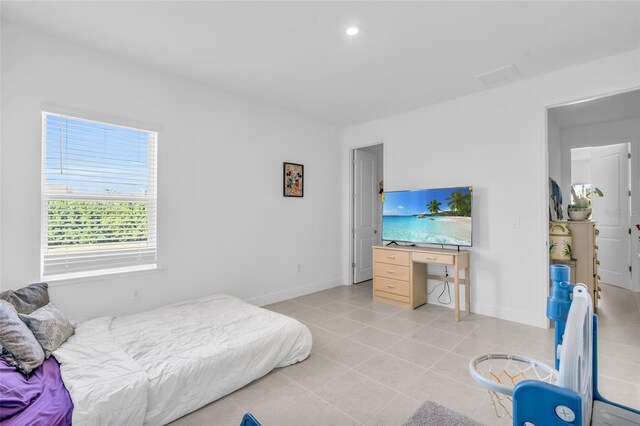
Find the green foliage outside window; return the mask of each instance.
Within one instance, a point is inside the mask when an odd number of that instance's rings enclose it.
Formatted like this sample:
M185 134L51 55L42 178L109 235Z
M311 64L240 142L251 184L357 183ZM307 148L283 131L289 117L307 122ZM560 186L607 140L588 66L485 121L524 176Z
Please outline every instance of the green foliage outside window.
M148 214L146 202L120 201L54 200L50 200L48 204L48 246L96 244L119 243L127 243L147 240L147 224Z

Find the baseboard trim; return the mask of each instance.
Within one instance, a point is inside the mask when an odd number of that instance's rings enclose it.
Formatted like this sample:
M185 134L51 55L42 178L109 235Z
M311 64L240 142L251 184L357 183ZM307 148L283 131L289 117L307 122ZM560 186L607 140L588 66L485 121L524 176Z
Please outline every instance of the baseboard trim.
M280 292L270 294L247 299L246 300L247 302L257 306L262 306L305 295L338 286L343 284L343 280L339 278L302 287L287 290Z
M471 312L478 314L532 326L542 328L549 328L548 321L545 315L537 315L533 313L511 309L489 304L479 303L472 302L471 303ZM439 303L437 300L429 300L428 303L452 309L453 311L454 303L446 304ZM461 310L464 310L464 304L461 299Z
M545 314L537 315L533 313L516 310L488 304L478 303L471 302L471 311L478 314L489 316L505 320L542 328L548 328L548 322Z

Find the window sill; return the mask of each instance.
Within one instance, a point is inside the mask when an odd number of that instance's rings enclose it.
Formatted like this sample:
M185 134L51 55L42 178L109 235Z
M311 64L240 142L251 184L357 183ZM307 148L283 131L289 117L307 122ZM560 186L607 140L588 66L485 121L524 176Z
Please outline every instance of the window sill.
M162 272L165 268L161 268L156 265L149 265L144 267L129 268L125 268L109 270L93 271L86 273L78 273L58 275L45 277L41 277L41 281L48 283L50 287L54 287L77 284L81 283L123 278L142 275L154 274Z

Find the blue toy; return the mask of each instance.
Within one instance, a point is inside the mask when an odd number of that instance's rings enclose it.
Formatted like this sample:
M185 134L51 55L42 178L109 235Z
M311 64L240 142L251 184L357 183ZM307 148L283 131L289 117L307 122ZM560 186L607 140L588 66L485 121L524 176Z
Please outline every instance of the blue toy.
M599 394L597 384L597 317L593 312L592 300L587 288L580 284L574 285L569 282L569 267L562 265L552 265L550 271L552 289L547 301L547 315L555 324L555 368L560 371L549 372L550 367L529 358L502 354L481 355L473 359L468 367L472 376L480 383L488 387L490 391L512 396L513 408L513 425L560 426L640 426L640 411L608 401ZM525 368L520 367L521 381L514 381L513 376L503 370L513 386L503 385L496 373L491 373L499 384L493 383L481 374L481 365L500 359L530 364ZM523 374L528 370L536 371L537 380L530 380L533 374ZM549 374L542 376L538 370Z
M569 267L562 265L552 265L550 272L550 277L552 284L550 295L547 299L547 317L555 322L555 339L556 345L562 342L562 337L564 333L567 319L571 305L571 300L570 296L573 291L574 285L569 282ZM554 354L555 364L555 368L559 370L559 357Z
M255 418L251 413L245 413L245 414L242 419L241 422L240 426L261 426L261 425Z

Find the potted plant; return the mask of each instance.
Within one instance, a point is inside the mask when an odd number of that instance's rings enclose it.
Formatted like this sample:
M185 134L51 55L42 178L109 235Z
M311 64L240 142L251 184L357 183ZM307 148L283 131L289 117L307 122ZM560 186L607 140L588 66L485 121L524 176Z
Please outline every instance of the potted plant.
M593 189L587 188L578 195L575 191L574 187L571 187L571 192L573 196L574 203L568 205L568 212L569 220L579 221L580 220L587 220L590 216L592 211L591 204L591 198L593 194L601 198L604 194L599 188L595 187Z

